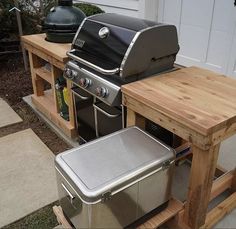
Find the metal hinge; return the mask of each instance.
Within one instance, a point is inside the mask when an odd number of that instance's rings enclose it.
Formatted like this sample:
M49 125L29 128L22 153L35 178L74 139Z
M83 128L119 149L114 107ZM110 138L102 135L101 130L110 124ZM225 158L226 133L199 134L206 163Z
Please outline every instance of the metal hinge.
M111 199L111 194L113 194L109 191L110 192L107 192L103 194L102 195L101 201L103 202L107 201Z
M172 161L170 160L166 161L162 164L162 170L168 169L170 166Z

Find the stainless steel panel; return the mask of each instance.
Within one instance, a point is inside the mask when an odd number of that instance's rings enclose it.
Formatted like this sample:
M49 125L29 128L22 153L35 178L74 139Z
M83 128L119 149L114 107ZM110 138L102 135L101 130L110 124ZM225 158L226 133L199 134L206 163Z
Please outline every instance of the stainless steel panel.
M149 212L168 201L171 193L170 190L174 164L173 163L170 167L155 173L151 176L139 182L134 184L113 196L108 200L94 204L84 203L77 194L75 190L66 179L60 171L57 171L58 185L60 204L65 214L76 228L122 228L132 223ZM61 184L64 184L74 197L73 202L71 202L71 199L65 191Z
M88 143L70 151L60 154L56 158L56 162L71 178L78 188L77 192L82 196L83 200L94 203L101 200L103 194L109 191L114 193L133 182L146 176L161 167L163 162L170 160L173 160L174 156L173 150L161 143L156 139L136 127L132 127L117 132Z
M168 168L160 171L145 179L140 182L139 183L139 187L138 204L140 207L138 213L138 218L139 218L156 208L164 203L170 199L171 195L171 188L173 173L174 166L172 165Z
M78 65L71 61L70 60L67 64L65 69L69 68L69 69L73 70L76 74L77 75L72 78L67 76L67 74L64 74L64 78L65 77L70 80L74 83L79 87L80 87L87 92L95 96L100 100L112 106L120 106L121 99L120 84L119 86L112 82L112 77L110 81L109 81L91 72L84 68L79 67ZM99 87L104 87L108 90L108 94L107 96L103 98L103 97L96 96L96 92ZM80 80L82 79L86 79L90 80L91 84L88 87L84 88L80 86Z
M174 163L174 151L161 143L136 127L131 127L89 143L77 148L61 154L56 157L56 165L60 203L65 213L70 219L76 228L123 228L157 207L169 200L171 191L171 185Z

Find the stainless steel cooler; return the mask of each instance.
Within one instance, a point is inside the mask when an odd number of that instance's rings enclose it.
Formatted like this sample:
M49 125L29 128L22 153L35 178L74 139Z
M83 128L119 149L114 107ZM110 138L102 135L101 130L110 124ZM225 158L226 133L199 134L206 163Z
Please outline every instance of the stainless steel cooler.
M173 172L175 154L173 150L152 137L143 131L136 127L131 127L117 132L58 155L55 160L58 182L59 197L61 206L65 214L71 221L76 228L118 228L126 226L169 200L171 188L171 180Z

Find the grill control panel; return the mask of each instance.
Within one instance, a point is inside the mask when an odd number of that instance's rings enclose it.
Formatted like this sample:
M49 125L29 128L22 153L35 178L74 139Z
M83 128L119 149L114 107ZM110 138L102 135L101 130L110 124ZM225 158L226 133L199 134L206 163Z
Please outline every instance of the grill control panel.
M70 80L82 89L89 93L93 96L98 98L107 104L113 106L120 106L121 104L121 92L120 87L104 78L91 72L90 71L79 66L78 63L72 62L74 61L68 61L64 70L64 77Z

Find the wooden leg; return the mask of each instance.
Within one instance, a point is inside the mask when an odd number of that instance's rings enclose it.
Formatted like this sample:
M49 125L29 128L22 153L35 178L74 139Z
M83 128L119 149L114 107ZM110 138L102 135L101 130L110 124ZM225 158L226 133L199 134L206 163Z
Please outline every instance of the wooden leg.
M135 126L133 125L140 127L141 129L145 129L145 118L140 115L136 113L132 110L131 109L127 109L127 127L131 126Z
M30 52L29 51L29 56L30 66L31 72L32 82L34 93L35 95L40 96L44 95L44 83L42 79L37 79L34 69L35 68L40 67L42 64L42 60L40 60L37 56Z
M193 154L193 158L192 162L190 179L189 184L189 188L187 201L183 219L184 223L185 224L192 229L199 229L205 222L207 212L207 208L209 203L212 185L218 157L220 144L211 147L209 150L205 151L196 147L197 146L192 146Z

